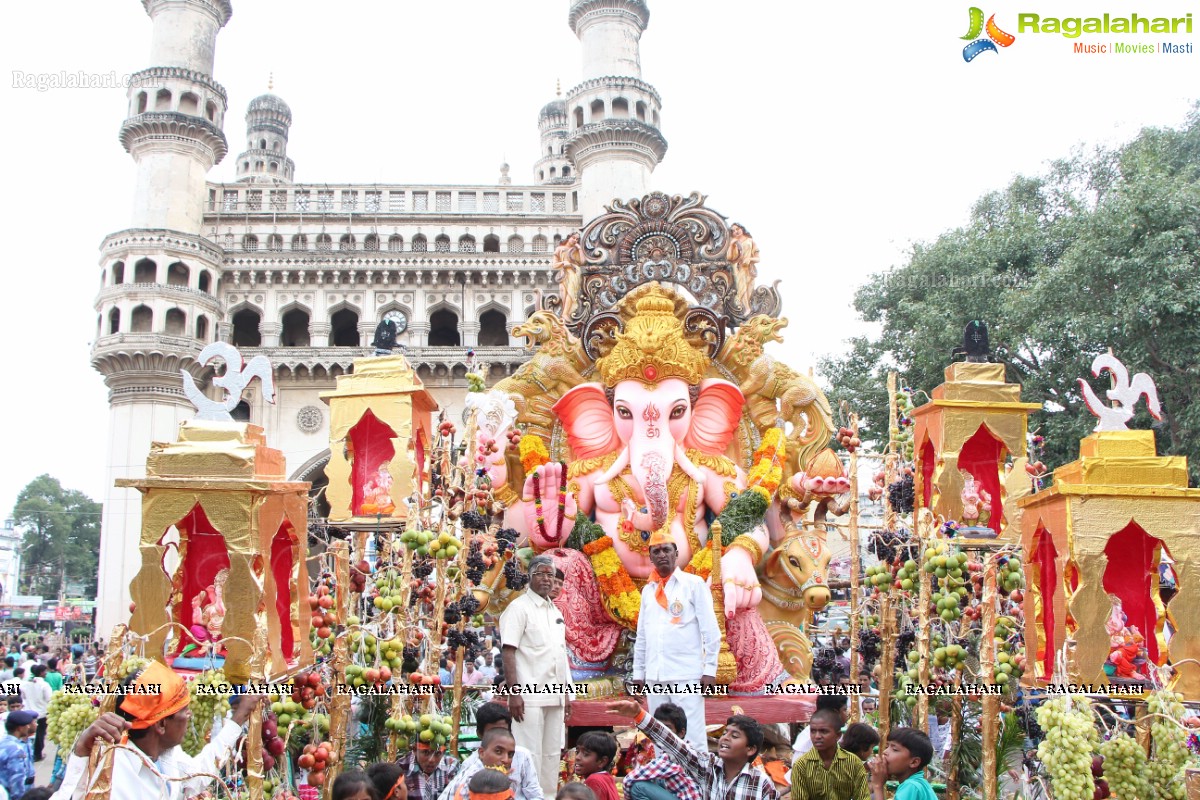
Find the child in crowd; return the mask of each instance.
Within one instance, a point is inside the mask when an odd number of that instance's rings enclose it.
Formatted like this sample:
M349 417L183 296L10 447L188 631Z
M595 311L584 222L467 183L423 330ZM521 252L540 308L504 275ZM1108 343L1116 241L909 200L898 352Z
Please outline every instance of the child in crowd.
M886 782L890 778L900 782L893 800L937 800L930 783L924 778L923 769L933 759L933 748L929 738L925 733L911 728L898 728L890 732L887 745L883 752L871 762L871 800L887 800Z
M861 760L851 753L840 748L838 743L844 723L838 711L823 708L812 715L808 726L813 748L794 763L791 774L791 800L814 800L818 798L843 798L847 800L871 800L867 772Z
M880 743L880 737L877 731L868 724L859 722L847 727L840 741L840 748L852 753L865 762L871 758L874 748Z
M557 793L555 800L597 800L595 794L585 783L575 782L568 782L561 786Z
M472 776L468 784L468 800L512 800L514 793L506 775L502 772L495 769L483 769Z
M543 794L531 753L522 747L516 745L507 765L508 775L516 800L543 800ZM510 731L512 719L507 707L499 703L489 702L479 707L475 714L477 734L485 739L492 729ZM460 786L464 786L476 772L490 765L481 759L486 748L481 744L480 749L465 760L452 781L440 795L439 800L453 800ZM498 754L494 753L488 757L494 766Z
M702 800L698 786L675 759L661 755L644 765L636 767L628 773L624 779L626 797L632 800L647 800L656 795L655 790L646 784L656 784L682 800ZM658 720L680 739L687 739L687 717L681 706L668 702L658 706L653 713L654 719Z
M367 774L375 785L379 800L405 800L407 793L404 777L404 771L397 763L384 761L370 765L366 770Z
M367 774L359 770L351 770L338 776L332 787L332 800L380 800L374 783Z
M514 738L508 728L494 727L488 729L484 734L477 752L466 760L462 767L447 786L440 797L452 800L468 800L469 784L477 773L486 770L498 771L508 782L508 773L512 763L516 747Z
M610 772L618 750L618 744L614 736L610 733L598 731L589 731L580 736L576 745L575 772L593 792L598 800L619 800L615 782Z

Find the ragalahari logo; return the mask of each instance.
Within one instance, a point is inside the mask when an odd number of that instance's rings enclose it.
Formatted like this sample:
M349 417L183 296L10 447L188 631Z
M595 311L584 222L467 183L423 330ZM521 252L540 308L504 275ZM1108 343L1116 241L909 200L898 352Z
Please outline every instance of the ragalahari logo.
M968 33L961 38L965 40L973 40L963 48L963 58L968 63L982 53L990 51L998 53L997 46L1007 47L1013 44L1016 39L1013 35L1003 31L996 25L994 13L984 24L984 12L979 8L973 7L969 8L970 22ZM986 31L986 38L980 38L980 34Z

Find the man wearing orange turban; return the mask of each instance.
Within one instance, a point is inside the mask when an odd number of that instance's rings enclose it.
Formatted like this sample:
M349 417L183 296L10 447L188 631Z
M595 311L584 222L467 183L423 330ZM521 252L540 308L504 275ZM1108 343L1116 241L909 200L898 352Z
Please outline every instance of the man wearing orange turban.
M648 555L654 569L642 591L632 673L632 684L648 694L648 707L651 713L662 703L673 702L682 707L687 717L687 739L701 752L707 752L707 740L704 697L700 688L714 685L721 638L710 589L702 578L677 569L678 548L668 532L660 529L652 534L648 542Z
M195 757L188 756L180 747L191 719L188 689L183 679L161 663L152 662L149 666L120 682L124 696L118 700L116 713L105 713L79 736L68 760L61 787L51 800L82 800L100 772L85 780L90 754L98 740L125 743L114 754L111 782L111 800L184 800L205 791L231 755L252 710L264 697L245 696L232 713L232 724L223 725L210 743Z

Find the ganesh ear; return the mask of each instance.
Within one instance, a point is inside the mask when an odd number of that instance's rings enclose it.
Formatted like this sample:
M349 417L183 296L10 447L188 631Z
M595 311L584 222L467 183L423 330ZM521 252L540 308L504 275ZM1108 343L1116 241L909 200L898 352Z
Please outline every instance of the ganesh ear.
M584 383L570 389L553 406L554 413L560 420L568 438L573 457L578 460L617 452L622 446L615 427L612 409L607 400L603 387L598 383Z
M683 441L684 446L712 455L723 455L727 449L740 420L745 400L743 393L736 385L721 379L708 379L701 382L699 397L692 410L691 425Z

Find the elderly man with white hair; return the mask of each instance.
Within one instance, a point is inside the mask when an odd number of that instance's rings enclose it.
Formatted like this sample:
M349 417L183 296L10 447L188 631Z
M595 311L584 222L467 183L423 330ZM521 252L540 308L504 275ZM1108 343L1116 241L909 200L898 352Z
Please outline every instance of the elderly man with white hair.
M555 585L556 568L550 557L538 555L531 560L529 571L529 588L506 607L499 621L505 684L508 695L508 706L513 718L512 731L517 744L531 751L538 771L538 779L545 795L549 797L557 793L561 752L565 742L565 722L573 695L570 688L571 676L567 654L565 621L550 597Z

